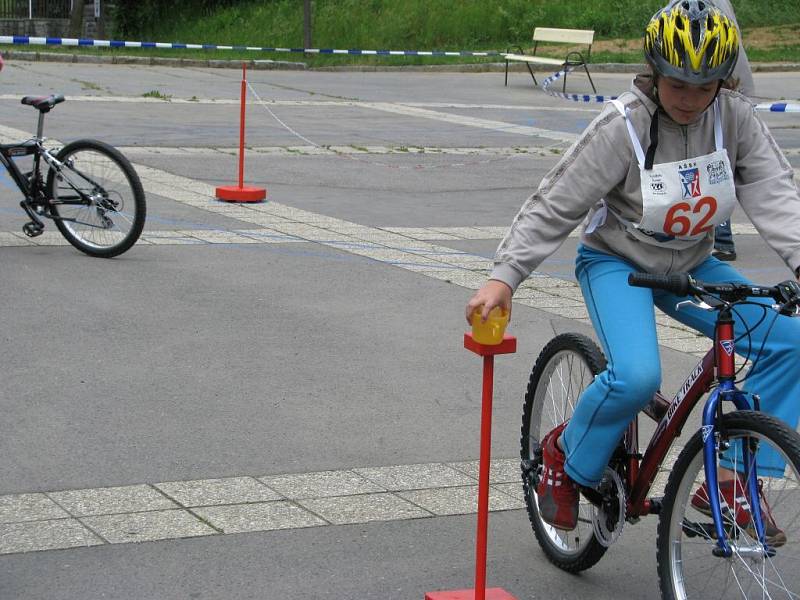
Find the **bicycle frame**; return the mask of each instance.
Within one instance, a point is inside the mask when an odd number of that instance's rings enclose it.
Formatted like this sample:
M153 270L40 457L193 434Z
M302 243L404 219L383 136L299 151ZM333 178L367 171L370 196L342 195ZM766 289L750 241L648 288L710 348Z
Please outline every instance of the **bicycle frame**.
M634 518L658 511L647 495L671 444L679 435L693 409L715 381L720 382L703 407L702 426L704 468L708 489L717 489L717 426L721 413L721 400L732 400L739 411L751 408L744 394L734 386L735 373L733 321L730 309L723 307L717 320L714 345L696 366L669 404L655 431L643 456L638 453L638 417L629 424L624 440L627 456L626 487L629 491L626 508L628 516ZM717 542L714 553L728 558L732 554L723 525L722 511L718 494L709 494ZM765 546L764 528L759 501L750 502L759 541ZM747 478L749 498L758 498L756 469L749 468ZM755 465L753 451L743 445L743 465ZM657 393L658 400L666 402L665 398Z
M20 205L32 221L42 225L41 217L66 222L74 222L90 226L94 224L80 222L75 219L53 215L45 208L51 205L70 204L89 204L89 198L80 190L73 187L76 197L69 200L44 198L44 182L40 176L42 159L50 167L60 172L63 163L56 158L48 149L43 146L43 140L40 136L20 143L0 145L0 164L6 168L17 186L24 196ZM23 173L15 163L13 157L33 155L33 165L30 173ZM93 180L74 168L73 171L77 173L87 182L94 184Z
M21 143L0 145L0 162L7 170L15 183L28 201L33 201L40 190L38 189L39 179L40 178L33 176L40 172L40 165L42 153L40 140L35 138ZM33 168L31 174L30 182L12 159L16 157L28 156L33 154Z
M37 132L36 137L21 143L7 144L0 145L0 162L7 169L15 183L28 201L34 201L38 195L40 179L38 175L40 171L40 163L42 156L50 156L43 146L43 136L45 112L39 112L37 123ZM33 167L31 173L30 183L13 161L12 157L24 156L33 155Z

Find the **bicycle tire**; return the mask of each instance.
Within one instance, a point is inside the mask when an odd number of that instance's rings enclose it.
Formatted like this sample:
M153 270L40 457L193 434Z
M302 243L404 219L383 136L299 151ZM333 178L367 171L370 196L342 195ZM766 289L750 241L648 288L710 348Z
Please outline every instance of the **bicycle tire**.
M711 551L715 545L712 518L692 506L692 498L704 479L702 431L695 433L679 455L668 480L658 525L657 558L659 581L662 597L667 600L702 598L797 597L800 592L800 571L797 567L796 557L800 546L800 470L800 435L781 421L769 415L753 411L736 411L723 416L720 429L723 433L722 442L739 439L759 440L759 448L766 442L781 454L787 465L782 477L761 477L763 496L757 500L770 509L768 515L786 535L784 542L775 545L773 557L752 556L753 549L760 547L753 535L747 533L748 525L736 522L740 519L753 522L749 512L739 510L738 519L728 517L729 542L734 553L731 558L715 557ZM752 505L755 500L747 498L747 502ZM741 500L734 505L741 506Z
M602 558L607 548L600 544L595 536L591 518L591 505L581 496L578 528L568 532L553 528L541 519L535 488L541 473L541 459L537 451L543 436L572 415L574 405L583 389L605 368L606 362L602 352L592 340L580 334L566 333L554 337L540 353L532 370L526 392L522 419L521 438L522 480L527 511L535 537L549 561L564 571L575 573L591 568Z
M50 212L60 232L74 247L90 256L108 258L117 256L125 252L135 244L142 232L146 216L145 196L141 182L132 165L118 150L107 144L96 140L82 139L66 145L55 156L63 165L60 170L53 167L49 169L46 182L47 197L51 201ZM76 189L93 200L90 204L63 204L66 198L76 199Z

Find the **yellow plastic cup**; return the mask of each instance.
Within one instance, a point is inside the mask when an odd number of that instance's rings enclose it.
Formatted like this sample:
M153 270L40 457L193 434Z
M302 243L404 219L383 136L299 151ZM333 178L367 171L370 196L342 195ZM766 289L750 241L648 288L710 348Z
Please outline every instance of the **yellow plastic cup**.
M501 343L508 323L509 313L499 307L495 307L490 311L486 321L482 323L481 318L482 307L476 308L471 317L473 339L479 343L487 345L497 345Z

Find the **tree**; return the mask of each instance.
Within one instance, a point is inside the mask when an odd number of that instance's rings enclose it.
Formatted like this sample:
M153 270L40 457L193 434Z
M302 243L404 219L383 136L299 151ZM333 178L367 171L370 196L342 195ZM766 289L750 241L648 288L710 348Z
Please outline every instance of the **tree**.
M85 4L85 0L73 0L72 5L72 9L70 17L69 32L70 37L74 38L78 38L82 37L83 31L83 25Z

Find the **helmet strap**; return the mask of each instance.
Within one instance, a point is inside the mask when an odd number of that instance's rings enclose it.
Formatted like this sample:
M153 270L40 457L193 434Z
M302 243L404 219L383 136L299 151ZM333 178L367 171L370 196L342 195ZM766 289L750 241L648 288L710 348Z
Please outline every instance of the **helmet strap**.
M655 153L658 145L658 109L653 114L650 126L650 144L646 152L645 157L644 170L652 170L653 166Z

